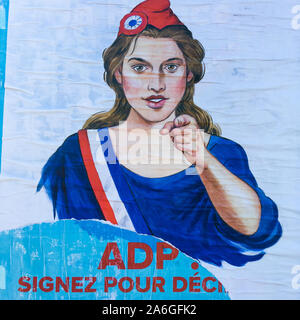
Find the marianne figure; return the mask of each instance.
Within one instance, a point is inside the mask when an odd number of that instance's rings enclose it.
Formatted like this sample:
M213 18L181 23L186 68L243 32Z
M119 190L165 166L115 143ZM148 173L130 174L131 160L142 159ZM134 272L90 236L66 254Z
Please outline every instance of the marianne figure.
M117 38L103 53L105 71L104 80L115 92L115 102L111 111L93 114L78 132L68 137L50 158L44 167L38 189L45 188L53 204L54 214L60 219L96 219L108 221L115 225L143 234L153 235L170 243L191 257L220 266L225 261L236 266L241 266L250 261L259 260L264 254L264 249L276 243L281 235L277 206L259 187L249 168L247 156L243 148L235 142L221 136L221 130L218 125L214 124L210 115L193 102L194 86L204 77L204 48L172 11L168 0L147 0L137 6L121 20Z

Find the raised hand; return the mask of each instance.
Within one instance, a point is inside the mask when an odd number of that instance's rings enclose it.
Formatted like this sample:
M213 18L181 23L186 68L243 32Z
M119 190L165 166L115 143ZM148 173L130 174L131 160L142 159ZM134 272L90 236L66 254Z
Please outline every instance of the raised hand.
M174 143L175 147L179 150L182 151L187 160L192 164L193 164L200 168L204 168L204 154L205 150L204 137L204 132L199 127L196 120L191 116L186 114L182 114L174 119L173 121L166 122L162 129L160 129L160 134L164 135L168 134Z

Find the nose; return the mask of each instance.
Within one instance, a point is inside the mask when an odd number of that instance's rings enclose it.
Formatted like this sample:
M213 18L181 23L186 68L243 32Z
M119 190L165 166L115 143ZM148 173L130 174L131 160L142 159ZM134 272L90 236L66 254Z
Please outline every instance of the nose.
M150 91L154 91L155 93L159 93L163 91L165 91L166 87L165 79L163 74L159 72L155 73L152 73L149 80L148 89Z

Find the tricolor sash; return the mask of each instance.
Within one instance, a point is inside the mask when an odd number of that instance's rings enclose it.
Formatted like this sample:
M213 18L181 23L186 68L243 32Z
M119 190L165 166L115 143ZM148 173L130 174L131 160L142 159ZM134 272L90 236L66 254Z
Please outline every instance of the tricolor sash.
M89 181L97 201L106 220L115 225L140 233L151 234L150 230L145 221L132 192L129 186L113 149L109 135L108 128L103 128L98 130L80 130L78 133L79 143L84 165L86 169Z

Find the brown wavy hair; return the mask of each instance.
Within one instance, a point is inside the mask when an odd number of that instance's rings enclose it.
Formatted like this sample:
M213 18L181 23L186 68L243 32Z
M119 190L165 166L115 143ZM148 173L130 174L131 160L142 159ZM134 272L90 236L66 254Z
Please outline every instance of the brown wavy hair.
M113 108L107 112L100 112L93 115L86 121L83 127L85 129L95 129L116 126L122 121L126 120L129 114L131 108L124 94L122 87L115 78L115 72L122 66L123 60L129 49L133 41L137 41L138 37L143 36L155 38L170 38L175 41L185 57L188 71L192 72L193 76L192 80L188 82L185 93L181 101L175 109L175 113L176 117L182 114L188 114L195 118L200 128L208 133L216 135L221 135L221 130L219 126L213 123L212 117L207 112L196 105L193 100L195 85L203 78L205 71L205 66L203 62L205 51L199 40L193 39L192 33L184 26L167 26L161 30L149 25L138 35L131 36L121 35L115 40L111 46L104 50L103 54L104 66L104 80L114 91L116 95L115 102Z

